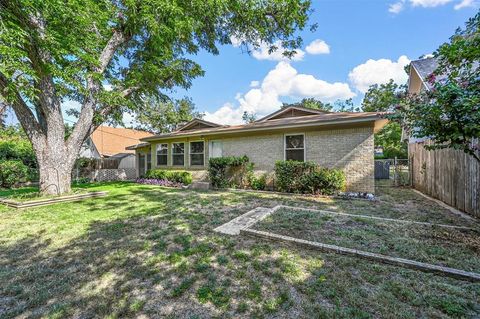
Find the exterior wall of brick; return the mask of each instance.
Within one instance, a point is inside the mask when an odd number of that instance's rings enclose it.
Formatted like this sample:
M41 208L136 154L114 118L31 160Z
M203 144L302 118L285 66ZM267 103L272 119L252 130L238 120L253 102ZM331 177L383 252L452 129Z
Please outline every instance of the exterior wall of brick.
M316 161L321 166L332 168L339 168L345 171L347 179L347 191L374 192L374 151L373 126L358 127L326 130L304 131L300 130L290 134L305 133L306 161ZM262 135L216 138L212 140L221 140L223 144L223 156L240 156L247 155L255 165L255 170L259 173L273 173L275 161L284 159L284 133L266 133ZM184 169L192 172L196 180L207 180L207 174L205 169L208 164L209 140L205 137L205 167L199 167L189 166L189 142L200 139L186 139L181 142L185 142L185 167L171 166L171 145L173 141L165 141L168 145L168 166L156 166L156 143L152 143L151 147L152 157L152 168L175 169Z
M283 146L283 134L274 134L272 135L266 135L242 137L223 139L223 156L240 156L247 155L251 162L255 163L255 169L269 172L274 170L275 161L284 159Z
M374 142L373 127L361 127L357 128L323 131L306 132L307 160L316 162L320 165L325 167L342 169L346 173L348 191L374 192Z

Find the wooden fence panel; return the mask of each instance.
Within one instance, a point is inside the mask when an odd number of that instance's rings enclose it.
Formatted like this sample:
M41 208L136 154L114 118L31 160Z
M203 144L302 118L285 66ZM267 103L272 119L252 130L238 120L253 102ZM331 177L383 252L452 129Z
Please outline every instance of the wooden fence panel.
M471 156L459 150L448 149L434 150L430 151L425 149L424 146L427 142L421 143L409 144L409 151L411 170L411 176L412 186L420 191L433 197L441 200L448 204L473 216L480 218L480 164Z

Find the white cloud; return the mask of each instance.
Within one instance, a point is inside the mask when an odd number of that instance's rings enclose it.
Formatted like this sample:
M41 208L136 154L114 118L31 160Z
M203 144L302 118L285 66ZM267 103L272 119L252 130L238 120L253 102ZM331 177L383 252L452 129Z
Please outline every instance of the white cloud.
M404 9L405 1L406 0L402 0L395 3L389 5L389 7L388 11L391 13L398 14L400 12Z
M476 7L480 4L477 1L473 0L462 0L462 1L454 6L455 11L456 10L459 10L463 8L470 7Z
M296 52L290 59L282 54L286 51L281 45L280 41L276 41L274 44L278 49L270 53L269 52L269 45L265 43L262 43L259 48L252 51L252 56L258 60L284 61L292 60L293 61L299 61L303 59L305 52L300 49L295 49Z
M250 83L250 87L258 87L260 84L260 82L258 81L251 81Z
M260 86L253 88L243 95L237 96L238 106L227 103L213 113L205 112L205 118L206 120L223 124L238 124L242 122L241 117L245 111L255 113L260 116L270 113L278 109L282 104L280 97L288 97L299 98L308 97L314 97L323 101L334 101L340 99L347 99L355 96L348 84L339 82L331 83L316 78L312 75L306 74L301 74L287 62L283 61L277 64L265 77Z
M324 41L319 39L315 39L317 40L312 41L305 49L307 53L314 55L319 54L329 54L330 52L330 48L328 44Z
M456 2L454 9L457 10L468 7L476 7L480 4L478 0L409 0L408 3L413 7L432 8L445 5L452 2ZM388 11L392 13L397 14L403 10L407 4L407 0L400 0L396 2L389 5Z
M411 63L407 56L401 55L396 62L388 59L382 59L376 60L370 59L364 63L357 66L349 73L349 80L357 90L364 93L368 90L369 86L375 84L387 83L391 78L397 83L402 84L406 82L408 78L408 76L404 70L405 65Z
M454 0L410 0L412 6L420 6L425 8L430 7L435 7L439 6L444 5Z
M230 39L231 42L233 47L239 47L242 43L242 39L238 38L234 36L231 36Z

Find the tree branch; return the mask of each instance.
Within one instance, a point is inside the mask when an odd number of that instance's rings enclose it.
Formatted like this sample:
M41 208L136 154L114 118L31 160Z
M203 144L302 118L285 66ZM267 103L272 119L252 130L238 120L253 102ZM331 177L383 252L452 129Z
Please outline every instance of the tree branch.
M25 102L18 91L12 87L12 85L8 78L2 73L0 71L0 95L4 96L8 95L4 92L8 90L13 90L14 100L11 105L18 119L32 142L37 139L44 134L43 130L35 117L32 111Z
M97 94L100 89L101 83L97 80L95 80L93 74L87 77L87 90L88 92L81 109L80 115L71 135L70 136L67 141L67 145L75 149L79 147L84 140L92 130L92 123L94 116L94 108L97 102ZM115 30L100 54L98 61L98 66L94 68L93 72L100 74L104 73L119 47L131 38L127 36L120 30Z

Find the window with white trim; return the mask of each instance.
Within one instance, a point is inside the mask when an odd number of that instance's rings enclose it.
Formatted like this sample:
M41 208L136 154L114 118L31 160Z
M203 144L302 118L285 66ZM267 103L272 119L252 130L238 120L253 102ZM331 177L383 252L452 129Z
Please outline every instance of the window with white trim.
M194 142L190 142L190 165L195 166L203 166L204 164L204 142L202 141L196 141Z
M157 144L156 149L157 165L160 166L160 165L165 166L167 165L168 157L168 144L164 143L166 144Z
M290 135L285 135L285 160L305 161L305 147L304 134L294 134Z
M184 157L185 153L185 147L184 143L172 143L172 165L179 166L184 166L185 161Z

